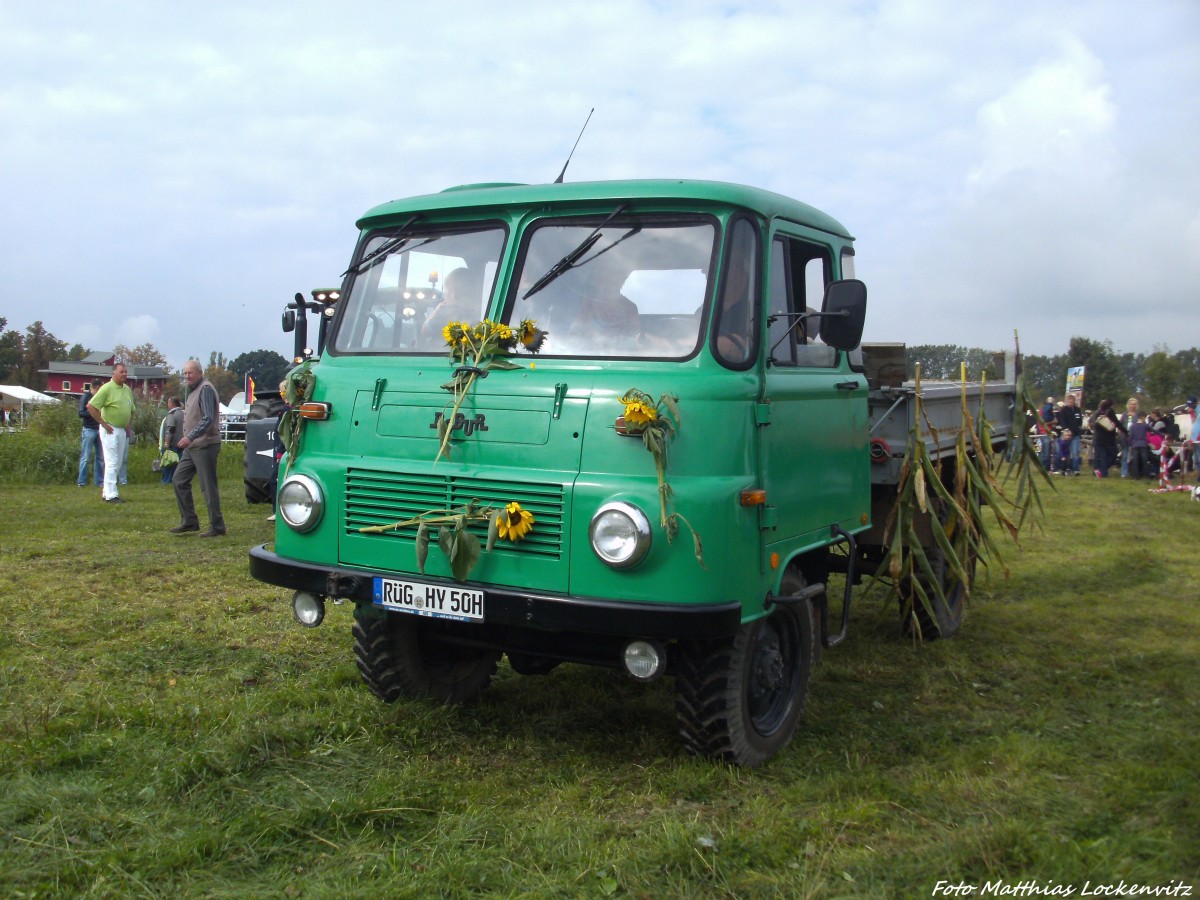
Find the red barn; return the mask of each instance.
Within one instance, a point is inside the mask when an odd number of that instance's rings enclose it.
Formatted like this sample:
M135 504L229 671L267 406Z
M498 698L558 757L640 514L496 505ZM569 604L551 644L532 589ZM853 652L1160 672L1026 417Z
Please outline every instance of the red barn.
M91 354L81 361L54 361L39 372L46 374L46 394L57 396L79 396L91 388L97 379L109 380L115 357L113 353L100 351ZM160 400L167 374L160 366L128 365L128 384L135 396Z

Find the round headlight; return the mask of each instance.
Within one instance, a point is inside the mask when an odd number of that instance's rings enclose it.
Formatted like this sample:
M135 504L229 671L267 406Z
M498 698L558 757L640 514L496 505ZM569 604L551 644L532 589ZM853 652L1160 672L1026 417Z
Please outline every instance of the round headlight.
M316 526L320 520L324 504L322 493L316 481L305 475L292 475L285 480L278 490L278 513L288 526L299 532L307 532Z
M641 561L649 550L651 543L650 523L644 513L634 505L621 501L614 501L605 504L598 509L590 524L589 535L593 550L602 561L615 568L629 568Z

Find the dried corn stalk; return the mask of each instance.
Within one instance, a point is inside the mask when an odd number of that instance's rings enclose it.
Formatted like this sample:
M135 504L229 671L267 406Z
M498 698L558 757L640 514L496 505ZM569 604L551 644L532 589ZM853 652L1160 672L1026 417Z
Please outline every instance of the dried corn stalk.
M885 525L886 562L869 587L880 581L890 582L891 594L898 599L904 619L914 623L914 634L919 635L918 603L932 621L939 621L934 608L949 606L950 596L961 586L964 599L971 596L977 563L987 566L993 560L1003 565L1003 557L993 529L997 527L1016 542L1025 515L1029 492L1012 501L1004 493L998 473L999 459L992 442L994 428L987 420L985 410L986 382L981 390L978 416L973 416L969 406L965 363L962 368L961 423L955 448L953 479L943 478L942 460L933 461L925 442L926 433L938 444L938 434L926 415L922 401L920 366L916 372L914 420L909 434L895 502ZM926 523L933 542L928 548L923 544L921 527ZM989 530L989 520L996 524Z
M1049 425L1042 419L1039 408L1032 397L1020 365L1019 337L1014 333L1017 349L1017 373L1016 384L1017 392L1010 448L1012 446L1011 463L1005 477L1005 484L1012 478L1016 484L1016 496L1014 504L1019 511L1017 522L1018 529L1023 528L1027 521L1031 530L1039 530L1045 514L1039 491L1039 479L1044 480L1051 490L1056 489L1043 464L1033 439L1026 424L1033 421L1041 430L1045 440L1050 440L1051 431Z

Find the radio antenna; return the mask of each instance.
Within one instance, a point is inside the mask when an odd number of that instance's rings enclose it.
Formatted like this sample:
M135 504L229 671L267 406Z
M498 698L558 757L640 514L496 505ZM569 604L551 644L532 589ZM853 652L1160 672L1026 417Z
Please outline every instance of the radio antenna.
M559 175L553 183L557 184L563 183L566 170L570 162L574 152L587 126L594 111L594 106L589 112L589 114L577 138Z

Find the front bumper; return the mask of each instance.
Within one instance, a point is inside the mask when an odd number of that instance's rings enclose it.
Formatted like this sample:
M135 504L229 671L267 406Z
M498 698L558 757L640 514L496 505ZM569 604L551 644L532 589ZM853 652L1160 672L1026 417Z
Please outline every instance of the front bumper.
M540 631L620 636L628 635L665 640L682 639L689 640L725 637L736 633L741 624L741 605L737 602L697 605L639 603L553 594L543 594L475 583L468 586L485 591L487 618L483 624L468 626L486 629L491 625ZM315 565L283 558L268 550L265 544L250 549L250 574L257 580L288 589L372 604L374 577L396 577L397 573L377 572L361 569ZM421 577L423 581L442 583L441 579Z

